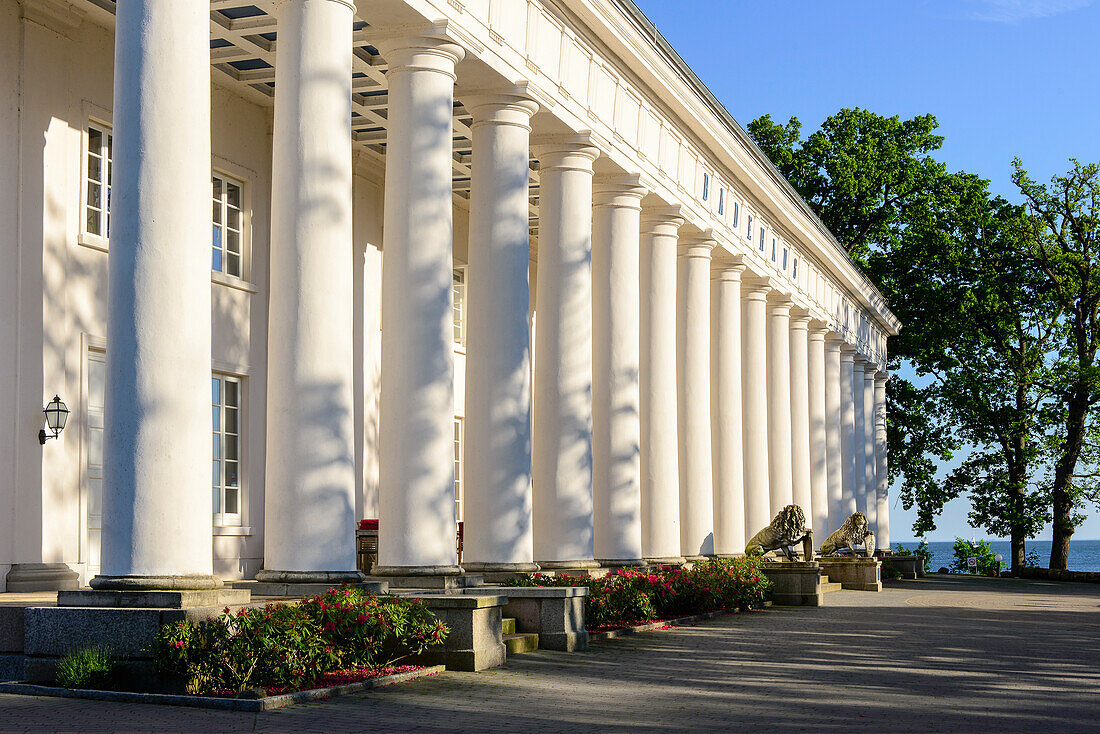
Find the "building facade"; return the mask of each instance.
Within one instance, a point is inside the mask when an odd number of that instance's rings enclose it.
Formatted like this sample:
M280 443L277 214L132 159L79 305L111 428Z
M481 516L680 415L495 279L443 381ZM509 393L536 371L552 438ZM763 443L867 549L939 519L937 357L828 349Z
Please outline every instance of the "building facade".
M355 569L354 528L360 518L379 518L379 574L456 574L455 523L463 522L465 570L576 568L735 553L786 504L802 505L819 541L853 511L865 511L882 547L889 544L885 431L886 339L900 328L883 299L775 168L629 0L370 0L0 0L0 589L56 588L71 583L206 585L219 578L346 579ZM72 412L58 439L38 443L44 406L56 393Z

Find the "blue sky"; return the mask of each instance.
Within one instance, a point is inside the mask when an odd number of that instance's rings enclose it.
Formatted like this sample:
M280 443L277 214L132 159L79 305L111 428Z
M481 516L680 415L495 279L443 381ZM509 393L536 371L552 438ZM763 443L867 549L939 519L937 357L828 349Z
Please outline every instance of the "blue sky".
M1018 201L1009 177L1012 157L1020 156L1035 179L1044 180L1069 168L1068 158L1100 161L1100 0L634 0L742 126L764 113L781 122L794 115L802 121L804 135L815 129L825 117L843 107L862 107L884 115L935 114L946 141L938 156L953 170L965 170L990 179L993 192ZM949 503L931 540L983 534L966 525L967 501ZM901 541L911 538L912 515L897 505L892 508L892 535ZM1074 537L1100 539L1100 511L1090 507L1092 516Z

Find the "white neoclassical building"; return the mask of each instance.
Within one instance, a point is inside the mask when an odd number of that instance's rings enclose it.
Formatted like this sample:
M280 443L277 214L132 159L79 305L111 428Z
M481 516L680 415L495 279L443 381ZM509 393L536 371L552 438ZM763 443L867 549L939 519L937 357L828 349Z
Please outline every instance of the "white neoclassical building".
M55 588L65 585L210 587L218 578L342 579L354 574L356 521L378 518L381 575L457 574L456 522L464 524L463 569L489 571L612 565L743 552L745 540L789 502L803 506L819 539L856 509L867 513L881 545L889 543L885 435L886 339L900 328L881 297L764 155L629 0L0 0L0 590ZM62 433L39 443L44 407L57 394L72 412Z

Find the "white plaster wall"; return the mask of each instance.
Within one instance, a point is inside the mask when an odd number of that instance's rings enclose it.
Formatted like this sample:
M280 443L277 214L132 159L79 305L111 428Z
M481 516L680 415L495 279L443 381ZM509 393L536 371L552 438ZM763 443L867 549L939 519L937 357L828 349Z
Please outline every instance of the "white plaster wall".
M353 317L355 373L354 396L355 413L356 519L378 518L379 396L381 377L381 229L383 205L382 166L372 160L360 158L357 162L353 186L353 220L354 294L355 304Z
M16 359L18 276L19 145L19 70L20 40L19 7L16 0L0 0L0 591L4 591L6 574L10 567L14 550L13 525L15 482L14 470L16 415Z

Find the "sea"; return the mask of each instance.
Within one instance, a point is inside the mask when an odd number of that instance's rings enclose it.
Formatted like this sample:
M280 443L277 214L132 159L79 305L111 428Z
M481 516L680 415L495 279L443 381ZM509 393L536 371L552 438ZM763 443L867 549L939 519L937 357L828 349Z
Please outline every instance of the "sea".
M1070 542L1068 570L1100 572L1100 540L1079 540L1074 539ZM935 571L942 567L950 567L954 556L953 551L954 541L929 541L928 546L933 558L926 566L927 570ZM1051 549L1051 540L1030 540L1025 542L1025 553L1035 552L1039 553L1040 566L1048 567ZM1010 542L1006 540L989 540L989 544L994 553L1000 554L1005 558L1004 565L1006 569L1010 566ZM900 545L913 550L919 541L892 541L890 547L895 548Z

